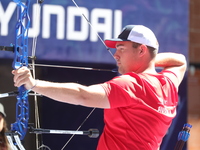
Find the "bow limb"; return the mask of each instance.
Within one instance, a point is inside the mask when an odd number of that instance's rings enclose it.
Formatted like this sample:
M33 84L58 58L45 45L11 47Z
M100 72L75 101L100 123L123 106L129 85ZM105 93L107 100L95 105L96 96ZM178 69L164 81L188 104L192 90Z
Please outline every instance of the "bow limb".
M36 33L33 38L32 53L31 57L30 57L32 61L31 62L31 67L34 80L36 77L35 65L36 53L37 38ZM40 128L40 121L39 112L38 105L37 94L38 93L34 92L34 97L35 113L34 111L35 115L35 124L36 128ZM43 2L43 0L37 0L37 6L35 14L35 15L37 19L40 15L41 5ZM38 150L40 146L41 148L40 144L38 134L36 134L36 147Z

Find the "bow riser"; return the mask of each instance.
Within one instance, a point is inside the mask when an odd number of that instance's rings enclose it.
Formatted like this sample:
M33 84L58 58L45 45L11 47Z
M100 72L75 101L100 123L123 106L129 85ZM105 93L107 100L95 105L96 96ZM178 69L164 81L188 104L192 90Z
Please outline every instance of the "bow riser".
M14 53L15 54L13 64L13 69L17 69L23 66L28 66L28 31L30 24L30 18L28 13L30 2L30 0L27 0L26 4L25 6L22 2L18 3L17 2L18 10L18 20L16 24L15 42Z
M16 31L14 51L14 58L13 63L12 65L13 69L17 69L23 66L28 66L28 31L30 24L30 20L28 11L29 11L30 0L27 0L25 5L19 0L12 0L17 3L18 11L18 19L16 25ZM19 94L17 95L16 112L16 122L12 124L11 129L13 131L18 133L20 137L21 140L23 140L26 134L28 126L29 114L29 110L28 93L24 86L20 86L18 89Z

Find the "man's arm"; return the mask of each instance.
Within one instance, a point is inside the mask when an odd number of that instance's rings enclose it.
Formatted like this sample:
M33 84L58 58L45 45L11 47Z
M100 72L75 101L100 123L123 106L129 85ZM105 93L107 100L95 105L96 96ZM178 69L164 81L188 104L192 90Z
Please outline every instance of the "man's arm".
M155 61L155 66L158 67L163 67L165 71L166 70L167 70L171 71L175 73L178 79L178 85L180 84L184 76L187 66L187 64L185 56L181 54L176 53L172 53L168 52L169 53L161 53L157 54ZM169 75L170 78L173 78L171 74L171 76Z
M85 86L75 83L56 83L45 81L38 80L34 80L28 68L24 67L21 68L13 71L14 77L15 86L20 87L18 86L24 85L26 89L30 89L33 88L32 90L38 93L58 101L72 104L85 106L89 107L106 108L110 108L110 105L106 94L102 86L97 84L98 85Z

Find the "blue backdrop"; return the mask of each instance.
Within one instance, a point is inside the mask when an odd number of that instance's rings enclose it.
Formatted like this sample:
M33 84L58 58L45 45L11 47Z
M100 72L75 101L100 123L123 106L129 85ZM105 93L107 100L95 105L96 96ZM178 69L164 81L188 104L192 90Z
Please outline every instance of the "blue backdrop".
M41 9L40 18L38 17L34 18L35 10L33 5L30 6L31 28L29 34L30 38L38 34L37 49L36 53L37 59L46 60L73 61L78 62L115 63L113 59L106 50L105 46L100 41L95 34L98 32L102 39L116 37L121 30L123 26L130 24L142 24L148 27L154 31L158 39L160 46L160 52L167 51L172 51L182 53L187 56L188 48L188 0L175 1L171 0L162 1L158 0L142 0L138 1L134 0L125 0L121 1L111 0L103 0L99 1L87 0L88 1L76 0L77 4L81 7L81 11L94 26L92 30L80 13L80 12L70 0L62 1L50 0L44 2ZM0 12L5 12L0 14L0 45L8 45L14 41L14 31L16 19L16 9L15 4L8 1L1 1L0 6ZM13 57L8 53L0 53L0 57ZM29 47L32 47L32 40L29 40Z
M189 0L173 1L175 0L167 0L163 1L159 0L108 0L103 0L99 1L89 0L85 1L81 0L76 1L80 7L80 11L75 6L72 1L68 0L63 1L53 0L49 0L42 3L40 17L35 17L36 11L34 1L30 6L31 28L29 32L29 47L31 50L32 44L32 38L38 35L37 42L36 58L40 61L47 61L51 63L52 61L73 62L78 62L79 66L85 63L92 64L96 63L104 65L106 64L113 65L115 62L111 55L107 52L106 48L101 41L97 37L96 33L98 33L102 39L116 37L121 30L123 26L130 24L141 24L146 26L153 30L157 37L160 45L159 52L171 51L181 53L185 55L188 59L188 26ZM173 123L167 135L164 139L161 150L166 150L173 149L175 142L176 144L178 132L182 129L183 124L186 123L187 105L187 76L186 76L180 87L179 95L180 101L178 109L178 114ZM14 43L14 37L16 17L16 6L13 2L2 0L4 1L0 1L0 46L7 46L11 43ZM0 58L11 58L14 56L8 52L0 52ZM44 112L44 127L55 128L55 126L45 126L45 120L47 123L49 113L45 115L45 109ZM89 26L86 20L80 15L82 12L92 24L93 28ZM46 142L50 144L52 143L52 135L50 138L46 137ZM62 105L56 103L59 107L70 107L63 104ZM103 125L100 118L99 128L101 129ZM55 106L55 102L50 102L52 106L52 109ZM60 113L55 113L51 115L62 116ZM46 108L48 113L52 111ZM71 110L76 108L70 106ZM59 145L59 141L55 143ZM94 147L96 143L94 140ZM93 118L94 121L97 118ZM76 143L73 144L77 146Z

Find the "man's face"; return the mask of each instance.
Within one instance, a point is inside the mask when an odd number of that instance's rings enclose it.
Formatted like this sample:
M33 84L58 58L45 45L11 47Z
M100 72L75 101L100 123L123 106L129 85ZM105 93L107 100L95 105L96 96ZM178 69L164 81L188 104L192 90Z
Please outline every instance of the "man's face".
M115 58L117 63L119 73L124 74L130 72L137 72L137 71L139 56L138 51L139 53L139 46L138 48L134 48L133 45L133 43L129 41L123 41L121 42L117 42L116 45L116 51L114 55Z

